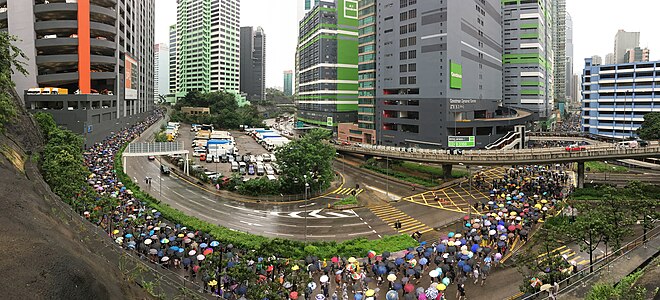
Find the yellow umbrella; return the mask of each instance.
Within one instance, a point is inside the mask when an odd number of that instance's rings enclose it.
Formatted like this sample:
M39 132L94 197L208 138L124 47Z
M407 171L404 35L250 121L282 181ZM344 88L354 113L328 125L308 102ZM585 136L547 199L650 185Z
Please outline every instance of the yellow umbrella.
M510 212L511 217L512 216L515 216L517 213L514 211Z
M538 203L534 206L534 207L538 209L541 209L542 207L542 205Z
M352 257L351 256L348 260L349 263L355 263L356 262L356 258Z
M211 286L215 286L217 285L217 281L216 280L213 280L209 281L208 285Z
M442 291L444 291L446 289L446 285L442 283L441 283L436 286L437 290Z
M549 202L548 201L544 199L540 201L542 202L541 203L545 204Z
M373 289L370 289L365 292L365 296L370 297L374 296L375 292Z
M300 269L301 268L297 265L294 265L292 268L293 271L296 271Z
M118 234L119 232L119 230L115 230L117 229L113 230L113 234Z

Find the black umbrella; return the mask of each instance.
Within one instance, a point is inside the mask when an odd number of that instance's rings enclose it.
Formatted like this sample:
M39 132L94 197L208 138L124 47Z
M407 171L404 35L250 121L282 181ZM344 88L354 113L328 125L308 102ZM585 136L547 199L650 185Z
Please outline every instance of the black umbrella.
M382 257L384 260L390 257L390 252L386 251L384 253L383 251Z
M312 257L311 256L307 256L305 259L305 261L307 264L311 264L313 261Z

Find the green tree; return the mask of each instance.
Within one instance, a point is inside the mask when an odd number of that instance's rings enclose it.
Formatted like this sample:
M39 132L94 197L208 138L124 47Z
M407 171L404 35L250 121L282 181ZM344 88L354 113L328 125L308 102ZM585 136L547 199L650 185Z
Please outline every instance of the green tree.
M0 129L1 131L6 123L16 116L16 109L11 91L15 86L11 77L15 70L23 74L28 74L24 67L26 63L22 60L28 60L21 49L12 44L17 41L16 37L10 35L6 32L0 32Z
M592 203L582 202L575 202L573 207L579 211L573 223L566 227L566 233L575 240L579 245L581 250L589 252L590 266L590 272L593 272L593 253L601 243L610 229L607 220L606 211L599 205L592 205Z
M566 275L561 272L561 268L569 267L558 250L556 251L561 245L559 241L563 239L564 227L553 224L563 224L563 222L553 222L554 217L550 217L544 225L538 230L533 239L528 241L530 249L520 254L518 269L523 275L523 282L520 290L524 292L533 292L529 284L528 279L532 277L536 277L541 279L543 283L551 283L561 280Z
M644 115L644 120L640 128L638 128L636 132L641 138L651 140L656 140L660 139L660 112L651 112Z
M312 191L327 187L334 177L332 168L332 164L335 154L335 150L327 141L331 135L328 131L321 129L316 129L311 131L300 139L294 140L277 150L276 155L283 175L279 178L284 191L296 193L304 192L306 182Z

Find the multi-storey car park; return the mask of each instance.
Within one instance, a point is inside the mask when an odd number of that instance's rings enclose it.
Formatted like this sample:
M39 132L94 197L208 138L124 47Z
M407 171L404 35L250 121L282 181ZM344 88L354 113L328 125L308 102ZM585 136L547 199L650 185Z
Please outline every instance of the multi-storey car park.
M644 120L644 115L651 112L660 112L660 90L656 87L660 86L660 62L641 62L605 65L600 65L594 62L592 58L586 58L582 78L582 130L588 133L621 139L634 136L636 131L641 125Z
M141 1L131 0L80 0L76 1L56 0L36 0L32 1L0 0L0 30L5 30L19 39L17 45L28 57L26 68L29 74L13 74L12 79L16 84L16 90L29 109L46 111L52 114L58 124L64 125L73 131L84 135L88 143L100 140L110 132L140 119L142 114L152 109L154 93L153 37L154 27L154 0ZM26 90L39 87L52 87L68 89L68 95L26 95Z

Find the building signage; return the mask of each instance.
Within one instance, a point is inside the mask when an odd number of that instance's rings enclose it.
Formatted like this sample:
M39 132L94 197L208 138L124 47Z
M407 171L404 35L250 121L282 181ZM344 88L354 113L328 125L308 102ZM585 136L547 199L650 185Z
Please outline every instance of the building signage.
M125 58L125 99L137 99L138 97L137 93L138 85L138 66L137 61L131 58L130 56L126 55Z
M327 117L326 124L326 126L331 127L333 127L333 117Z
M474 99L449 99L449 109L453 111L460 110L464 110L466 104L476 104L478 100Z
M448 136L448 147L460 147L469 148L474 147L476 146L475 137L476 136Z
M455 89L461 89L462 87L462 76L463 78L462 70L462 66L463 65L452 62L450 62L450 88Z

